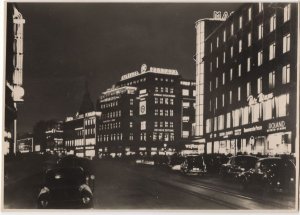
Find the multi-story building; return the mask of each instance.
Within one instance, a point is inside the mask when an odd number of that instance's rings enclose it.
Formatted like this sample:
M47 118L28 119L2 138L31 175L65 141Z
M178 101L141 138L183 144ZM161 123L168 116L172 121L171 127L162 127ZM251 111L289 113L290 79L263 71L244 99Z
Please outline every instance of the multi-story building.
M97 109L101 111L102 114L98 129L99 129L99 135L97 140L99 148L99 156L105 156L109 155L114 156L118 156L134 154L138 150L137 147L138 134L137 119L138 112L136 96L137 88L130 86L125 86L117 88L115 86L103 92L98 101L97 105Z
M52 124L50 128L49 126L45 132L46 138L46 149L45 147L46 152L59 153L60 153L64 152L63 137L63 130L62 126L63 122L59 121Z
M190 134L194 117L194 111L190 110L194 108L194 102L193 98L195 89L195 82L189 81L180 83L184 81L176 70L150 67L148 71L146 65L142 65L141 72L136 71L122 76L120 81L111 89L109 89L100 96L97 103L97 110L103 113L101 123L99 129L99 148L101 152L114 153L149 155L173 153L180 145L181 137L188 138ZM184 124L182 124L183 115L185 120Z
M11 154L15 154L17 149L17 103L23 102L24 90L22 87L23 83L23 28L25 21L22 15L18 10L16 5L8 2L7 6L6 45L6 71L5 94L5 130L4 134L5 140L4 154L10 153Z
M98 151L96 142L98 129L97 128L101 117L101 113L94 111L94 107L89 94L87 87L78 113L73 117L67 117L63 124L63 140L66 154L72 154L76 155L80 157L93 157L97 154L94 152Z
M243 5L222 23L209 35L205 37L203 63L204 61L204 122L205 127L204 136L206 144L205 152L210 153L230 153L234 154L238 152L269 154L295 153L296 141L296 102L298 98L296 94L297 84L297 34L298 26L297 3L248 3Z
M28 133L24 135L21 136L23 137L18 138L17 143L17 152L22 153L26 153L35 152L34 141L33 134L29 133Z

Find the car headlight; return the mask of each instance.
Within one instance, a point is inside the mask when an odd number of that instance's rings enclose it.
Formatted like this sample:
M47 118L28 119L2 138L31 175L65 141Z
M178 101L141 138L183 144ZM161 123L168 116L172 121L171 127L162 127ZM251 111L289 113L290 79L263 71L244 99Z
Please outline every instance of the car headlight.
M89 196L84 196L82 197L82 201L85 205L86 204L90 203L91 199L91 197Z
M93 175L90 176L91 180L95 180L95 176Z
M85 190L86 191L90 193L91 195L92 193L92 192L90 188L87 184L83 184L79 187L79 191L81 192Z
M290 178L290 181L293 182L294 180L294 178Z
M278 187L280 184L279 180L277 183Z
M39 195L40 195L50 192L49 188L45 187L44 186L41 190Z

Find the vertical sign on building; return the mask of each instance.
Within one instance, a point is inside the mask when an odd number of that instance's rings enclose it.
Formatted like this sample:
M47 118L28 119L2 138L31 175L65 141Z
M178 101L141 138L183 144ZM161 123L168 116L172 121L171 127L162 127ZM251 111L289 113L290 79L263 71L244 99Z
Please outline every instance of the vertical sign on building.
M145 115L146 113L146 101L144 100L145 101L140 101L139 106L139 115Z

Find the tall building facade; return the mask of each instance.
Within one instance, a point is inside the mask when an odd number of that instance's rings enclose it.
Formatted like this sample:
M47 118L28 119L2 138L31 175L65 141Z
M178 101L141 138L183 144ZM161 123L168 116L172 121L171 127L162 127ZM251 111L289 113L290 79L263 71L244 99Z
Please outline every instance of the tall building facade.
M46 139L46 152L60 153L64 152L63 137L63 122L61 121L57 121L59 122L52 123L54 124L45 131Z
M25 20L15 4L9 3L8 2L7 6L6 45L6 71L5 94L5 128L4 135L5 141L4 154L10 153L11 154L15 154L17 149L17 103L23 102L24 90L22 87L23 83L23 35L24 37L23 27L25 23Z
M298 23L297 4L289 3L245 3L225 21L220 24L211 34L205 37L203 63L204 61L204 123L205 152L210 153L228 153L235 154L239 152L246 153L275 154L294 153L296 145L296 123L297 79L297 51L298 37L297 33Z
M171 154L182 145L181 141L182 137L187 138L190 136L194 115L194 111L190 111L194 106L195 82L182 79L177 70L174 70L152 67L148 70L146 65L142 65L141 72L137 71L123 75L113 88L109 89L103 93L98 100L97 105L97 111L102 112L102 118L99 129L99 153L119 155L138 154L142 155ZM182 120L184 116L185 121Z

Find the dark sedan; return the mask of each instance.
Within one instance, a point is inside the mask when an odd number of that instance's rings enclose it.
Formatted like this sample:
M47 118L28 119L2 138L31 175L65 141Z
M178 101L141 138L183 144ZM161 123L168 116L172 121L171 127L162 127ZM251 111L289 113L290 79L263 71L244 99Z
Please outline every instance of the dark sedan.
M256 162L258 159L257 157L245 155L237 155L239 156L234 156L229 159L229 161L221 166L219 174L221 175L223 179L227 178L239 180L241 175L246 171L247 171L250 169L255 167Z
M202 155L188 155L190 156L186 156L182 164L181 165L181 172L187 175L203 175L207 173L206 165L204 159Z
M295 166L290 160L282 158L276 157L271 158L263 158L257 161L255 167L246 172L243 176L243 186L246 190L250 187L254 189L257 188L266 192L276 191L279 192L295 192L295 173L296 171Z
M86 180L84 170L80 167L70 168L58 168L46 171L45 181L42 187L38 196L38 208L44 209L47 208L91 208L93 205L93 194L91 188L86 184Z
M62 158L57 162L57 166L60 167L70 167L68 168L75 167L80 167L83 169L86 180L86 182L90 187L94 192L94 190L95 178L93 165L91 160L90 160L86 158L78 157L74 155L69 155Z

